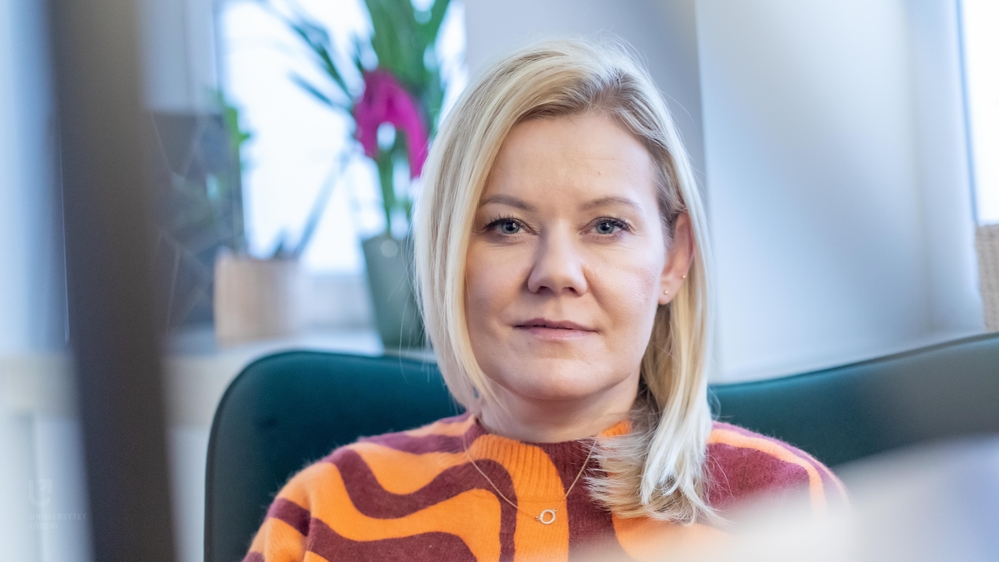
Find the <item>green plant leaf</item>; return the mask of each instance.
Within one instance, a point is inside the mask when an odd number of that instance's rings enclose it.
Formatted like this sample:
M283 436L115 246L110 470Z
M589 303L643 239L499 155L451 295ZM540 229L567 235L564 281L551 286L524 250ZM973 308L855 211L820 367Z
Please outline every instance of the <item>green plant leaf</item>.
M365 0L372 24L371 45L378 59L378 66L388 69L394 69L397 65L397 48L389 15L384 11L381 3L377 0Z
M370 42L366 45L362 42L361 37L355 36L353 38L354 50L352 58L352 61L358 71L362 76L370 70L363 65L362 58L362 53L366 48L371 49Z
M344 108L339 104L335 103L330 97L323 93L315 86L296 73L293 72L289 74L291 80L322 103L331 107L339 109Z
M436 0L431 8L431 12L429 20L421 26L424 31L427 45L431 47L435 45L438 34L451 0Z
M304 20L297 23L288 21L288 24L296 35L300 37L318 59L320 65L342 92L346 98L350 99L350 90L338 69L330 52L331 48L331 41L327 32L317 24Z
M379 151L376 161L379 179L379 185L382 197L383 210L385 215L387 233L391 232L392 211L396 205L396 201L394 187L394 170L393 149Z
M410 87L420 89L423 71L423 42L419 36L418 25L410 0L366 0L374 31L372 35L372 45L379 60L378 66L389 71L398 79Z
M427 70L426 86L420 99L423 109L428 120L428 133L431 137L435 134L437 121L439 115L443 104L444 92L440 77L440 72L436 69L431 70Z
M409 84L411 88L422 89L423 85L424 63L424 55L427 45L415 15L411 0L385 0L389 5L389 12L398 37L401 51L400 68L395 69L397 77L404 82Z

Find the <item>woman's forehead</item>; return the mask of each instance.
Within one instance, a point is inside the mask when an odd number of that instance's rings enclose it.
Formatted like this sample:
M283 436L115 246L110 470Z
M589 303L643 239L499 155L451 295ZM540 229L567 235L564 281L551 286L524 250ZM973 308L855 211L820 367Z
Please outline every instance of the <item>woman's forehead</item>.
M526 201L555 198L574 202L622 199L643 205L656 200L654 163L644 146L631 134L609 117L601 114L586 114L554 118L535 119L517 124L504 141L494 163L480 201L485 203L495 199L495 195L507 195Z

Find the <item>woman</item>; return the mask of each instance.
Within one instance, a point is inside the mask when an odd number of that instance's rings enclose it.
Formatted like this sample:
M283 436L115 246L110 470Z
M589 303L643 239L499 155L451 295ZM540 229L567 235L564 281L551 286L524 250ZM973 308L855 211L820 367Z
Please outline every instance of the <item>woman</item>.
M278 495L251 548L247 560L303 560L315 554L330 560L565 560L591 544L639 559L655 553L655 540L710 536L727 509L749 497L781 498L803 488L817 511L844 492L833 474L810 456L785 444L710 419L705 372L709 321L709 271L704 212L685 152L664 103L646 73L620 49L561 40L528 47L497 63L468 88L440 131L429 156L416 228L417 277L426 327L450 391L468 413L410 431L369 438L339 449L294 477Z

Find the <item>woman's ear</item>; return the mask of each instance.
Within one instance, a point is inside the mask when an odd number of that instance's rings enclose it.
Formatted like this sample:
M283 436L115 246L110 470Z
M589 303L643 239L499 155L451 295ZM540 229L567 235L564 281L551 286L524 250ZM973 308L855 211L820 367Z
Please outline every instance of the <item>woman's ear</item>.
M694 256L694 239L690 219L688 213L679 213L674 222L672 241L667 249L667 257L660 280L659 304L663 305L668 304L675 296L679 288L685 281Z

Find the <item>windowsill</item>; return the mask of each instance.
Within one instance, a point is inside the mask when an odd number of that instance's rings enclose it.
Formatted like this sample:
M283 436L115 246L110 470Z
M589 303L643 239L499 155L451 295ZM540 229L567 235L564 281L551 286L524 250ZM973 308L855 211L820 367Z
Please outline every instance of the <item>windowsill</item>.
M266 340L231 346L218 346L211 328L199 328L175 334L164 347L168 418L169 424L208 428L220 399L228 386L244 367L255 360L277 352L289 350L312 350L370 355L382 355L383 348L376 332L372 330L314 330L296 336ZM4 408L10 413L70 416L75 412L75 401L71 393L72 384L69 358L66 353L52 352L0 357L0 377L5 390ZM432 359L431 352L420 352L412 355L421 359Z
M293 336L264 340L229 346L218 346L212 328L199 328L174 335L165 351L167 370L167 403L171 424L205 427L209 427L218 403L229 384L247 365L258 359L274 353L289 350L311 350L352 353L366 355L381 355L383 349L377 333L372 330L316 330Z

